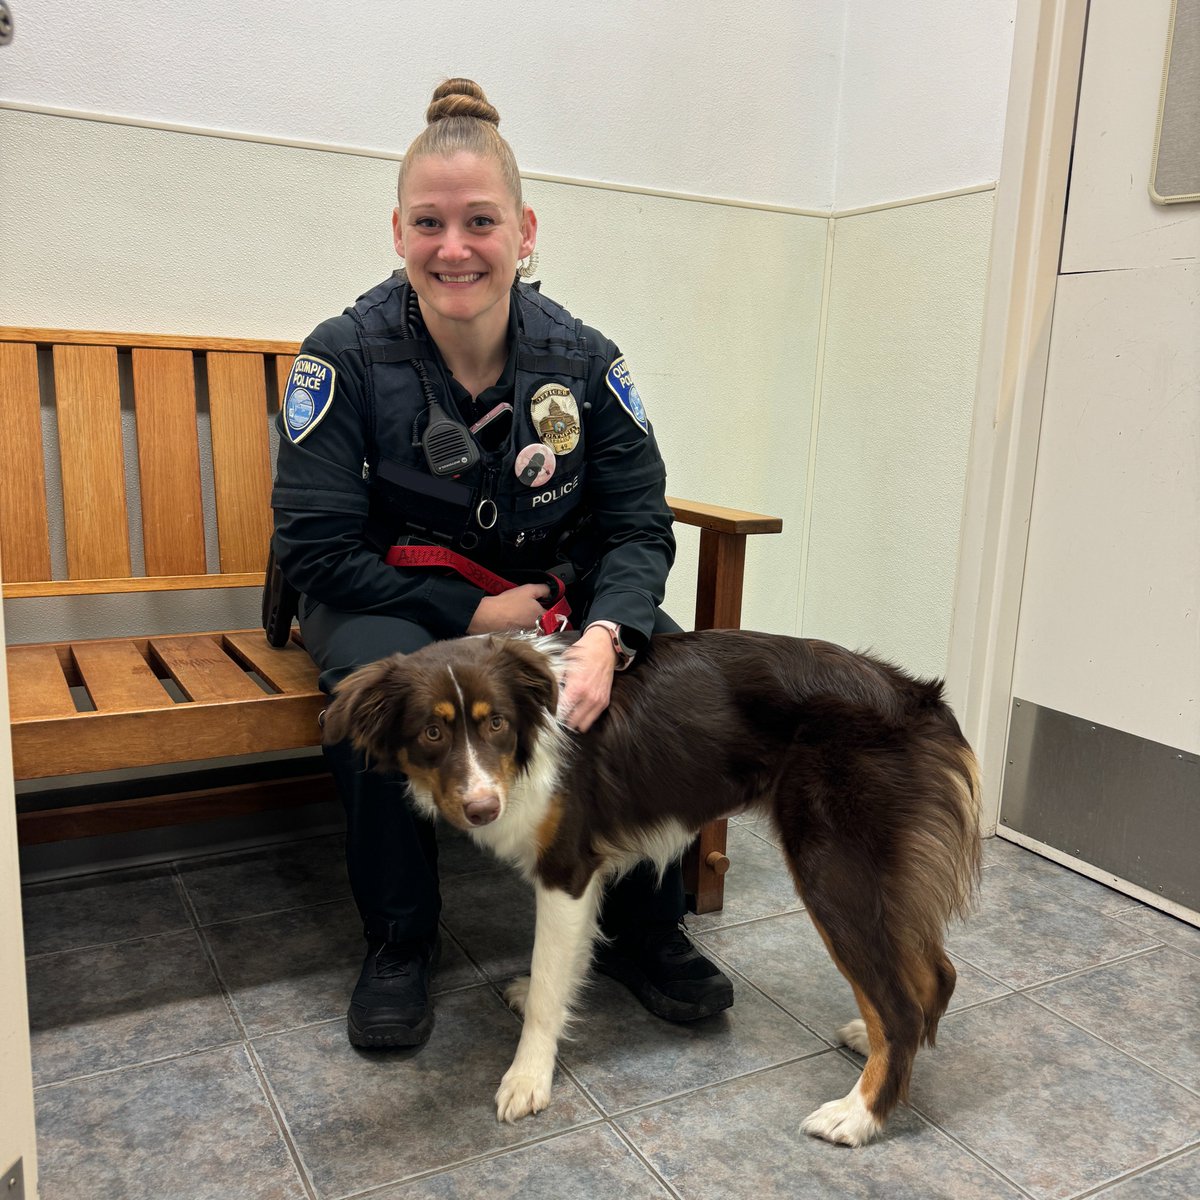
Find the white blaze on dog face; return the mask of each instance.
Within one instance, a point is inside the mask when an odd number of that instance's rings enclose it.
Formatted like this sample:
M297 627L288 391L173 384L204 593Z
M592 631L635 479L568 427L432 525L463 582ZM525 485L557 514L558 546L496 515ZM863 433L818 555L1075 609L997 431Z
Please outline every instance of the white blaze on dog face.
M401 750L400 765L408 776L418 802L462 830L477 829L501 818L516 774L517 737L502 687L489 686L489 680L465 670L461 681L451 666L426 681L425 704L421 706L428 714L415 736L407 738Z
M487 636L437 642L407 655L398 654L359 669L339 685L326 719L326 739L332 743L348 738L367 755L368 766L407 774L415 803L431 819L440 814L458 828L478 832L500 820L512 798L514 786L534 772L543 785L535 789L542 795L554 781L546 776L542 747L557 743L559 732L553 717L558 691L556 659L523 639Z

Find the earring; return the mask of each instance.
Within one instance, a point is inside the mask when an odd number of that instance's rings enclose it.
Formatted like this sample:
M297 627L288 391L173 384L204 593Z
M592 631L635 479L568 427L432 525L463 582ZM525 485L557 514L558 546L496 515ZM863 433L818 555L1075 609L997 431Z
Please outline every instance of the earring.
M528 258L518 263L517 274L522 279L526 279L535 274L538 264L538 253L535 247Z

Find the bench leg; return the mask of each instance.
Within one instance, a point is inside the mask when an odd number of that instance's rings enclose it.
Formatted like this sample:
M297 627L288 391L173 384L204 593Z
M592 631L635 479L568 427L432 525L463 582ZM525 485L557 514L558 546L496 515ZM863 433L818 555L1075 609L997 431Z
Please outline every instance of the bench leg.
M695 629L740 628L746 535L725 533L702 528L701 533ZM684 885L692 908L697 914L719 911L723 906L723 880L730 861L726 856L727 842L727 821L719 820L704 827L683 858Z
M697 914L719 911L723 905L723 884L725 872L729 869L730 861L726 854L728 820L722 819L705 825L683 859L684 887L689 899L689 907Z

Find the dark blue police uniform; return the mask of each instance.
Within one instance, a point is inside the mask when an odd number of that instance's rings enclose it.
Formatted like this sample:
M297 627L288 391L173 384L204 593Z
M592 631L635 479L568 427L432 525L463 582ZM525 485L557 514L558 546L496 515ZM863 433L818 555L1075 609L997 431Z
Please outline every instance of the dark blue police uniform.
M301 593L299 617L305 644L320 668L326 692L354 668L392 653L412 651L433 640L464 635L484 592L452 571L389 567L382 557L388 546L409 541L446 545L507 578L524 571L564 570L576 625L603 618L621 625L623 639L635 648L655 633L679 628L659 609L675 550L661 455L618 347L525 283L513 284L507 364L498 383L473 399L453 377L420 323L404 272L398 271L305 339L281 404L273 548L287 580ZM405 803L403 779L365 770L360 756L345 743L325 749L347 811L347 863L367 939L390 942L434 937L440 909L433 828ZM676 922L683 916L682 876L675 865L658 889L650 870L638 870L610 891L602 922L610 934L643 922ZM454 479L432 475L421 443L430 415L430 393L420 384L420 367L445 414L477 430L478 461ZM522 472L517 455L535 445L554 450L554 473L542 481L541 458Z

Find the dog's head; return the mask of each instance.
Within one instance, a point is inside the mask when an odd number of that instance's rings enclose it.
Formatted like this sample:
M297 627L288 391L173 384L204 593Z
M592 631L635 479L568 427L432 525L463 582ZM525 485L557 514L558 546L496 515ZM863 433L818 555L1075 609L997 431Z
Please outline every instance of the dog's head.
M408 776L416 801L432 816L440 812L452 825L465 830L490 824L504 814L514 781L529 765L539 734L553 727L559 689L552 661L528 641L496 635L437 642L409 655L395 655L359 669L336 686L334 699L326 713L323 737L332 744L349 738L379 770L399 770Z

